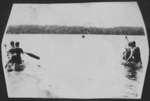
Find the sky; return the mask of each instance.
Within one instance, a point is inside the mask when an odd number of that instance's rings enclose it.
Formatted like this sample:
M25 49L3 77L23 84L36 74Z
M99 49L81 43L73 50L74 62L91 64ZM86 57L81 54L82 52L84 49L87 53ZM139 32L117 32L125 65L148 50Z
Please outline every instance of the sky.
M54 4L14 4L9 18L9 25L32 25L30 24L39 25L57 25L78 26L85 26L87 27L91 26L96 27L106 27L125 26L143 26L144 23L138 6L136 2L103 2L99 3L93 2L95 3L82 3Z

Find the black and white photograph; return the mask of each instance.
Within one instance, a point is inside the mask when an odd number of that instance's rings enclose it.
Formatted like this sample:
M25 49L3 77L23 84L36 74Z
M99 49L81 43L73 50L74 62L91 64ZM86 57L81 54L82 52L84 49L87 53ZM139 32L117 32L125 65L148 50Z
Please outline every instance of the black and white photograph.
M33 4L29 3L23 4L13 4L2 41L1 48L2 54L2 62L6 84L7 90L8 98L58 98L93 99L110 98L137 99L141 100L149 56L149 49L147 35L142 15L137 2L88 2L86 3L65 3Z

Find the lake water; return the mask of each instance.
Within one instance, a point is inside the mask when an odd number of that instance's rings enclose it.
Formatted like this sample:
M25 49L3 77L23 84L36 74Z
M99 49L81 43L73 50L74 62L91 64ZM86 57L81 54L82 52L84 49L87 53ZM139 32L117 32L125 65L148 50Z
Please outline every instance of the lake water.
M129 40L135 40L141 51L141 55L143 68L138 72L138 77L137 81L129 80L125 75L127 71L125 69L121 64L121 56L127 43L125 36L115 35L86 35L83 39L82 35L56 34L58 35L52 34L20 34L16 35L10 34L5 34L2 44L2 51L3 65L5 65L7 61L6 52L9 48L9 42L12 40L20 42L20 46L24 51L36 54L40 57L40 60L37 60L26 55L23 55L23 58L26 63L26 68L23 72L17 73L12 72L7 74L5 71L5 75L7 82L7 89L9 97L45 97L73 98L141 98L142 89L144 81L145 74L147 67L149 53L148 42L146 36L128 36ZM7 47L3 48L6 43Z

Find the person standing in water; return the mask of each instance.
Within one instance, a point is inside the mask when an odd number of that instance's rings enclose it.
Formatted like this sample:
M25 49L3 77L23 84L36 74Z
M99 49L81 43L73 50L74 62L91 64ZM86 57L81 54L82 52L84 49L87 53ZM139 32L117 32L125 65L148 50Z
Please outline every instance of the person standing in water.
M18 42L14 43L14 41L12 41L10 42L11 48L8 52L8 54L7 52L9 60L5 67L6 69L8 66L8 70L9 72L14 70L13 69L12 67L14 67L15 71L19 70L21 63L22 65L22 61L21 54L23 54L24 53L22 49L22 48L19 47L20 43Z
M137 78L137 70L141 69L142 68L142 64L141 57L140 48L136 46L136 42L134 41L129 41L128 44L128 48L126 48L125 52L123 54L123 60L126 60L121 64L124 65L127 69L127 75L126 75L129 79L136 80Z
M8 71L12 71L14 69L12 68L15 64L15 60L16 60L15 54L16 56L15 49L15 45L14 41L11 41L10 44L11 48L8 50L7 55L8 59L9 59L6 65L5 66L6 69L7 67Z
M128 57L127 61L135 65L135 66L140 68L142 64L140 50L140 48L136 46L136 42L134 41L130 42L129 44L131 52L129 57Z
M22 60L21 55L22 54L24 53L22 48L20 48L20 43L18 42L16 42L15 45L16 48L14 49L16 54L16 56L15 65L16 63L15 68L16 71L21 69L20 65L22 64Z
M126 50L123 52L123 60L125 60L125 63L130 64L139 65L139 68L142 63L141 58L140 48L137 46L136 47L136 42L134 41L129 41L127 37L128 36L124 37L127 39L128 43L128 47L124 49Z
M15 45L14 41L11 41L10 44L11 48L8 50L7 55L10 60L11 60L14 54L15 54L14 49L15 49Z

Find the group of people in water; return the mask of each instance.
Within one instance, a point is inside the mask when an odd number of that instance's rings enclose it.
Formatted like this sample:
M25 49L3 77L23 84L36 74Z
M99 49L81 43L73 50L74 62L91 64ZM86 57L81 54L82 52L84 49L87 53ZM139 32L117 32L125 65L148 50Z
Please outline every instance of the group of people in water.
M122 61L123 59L122 65L125 65L123 66L128 67L129 72L128 70L128 72L132 75L127 75L130 76L132 78L136 79L136 71L141 68L142 68L142 63L141 58L140 49L137 45L136 47L136 42L134 41L128 41L128 46L123 53ZM21 57L22 56L20 55L25 53L21 47L20 49L20 43L18 42L11 41L10 44L11 48L8 50L7 54L9 58L7 63L5 67L10 69L7 70L9 71L13 71L12 66L14 66L14 70L17 71L19 71L21 68L21 64L22 66L23 61ZM31 57L31 54L27 54L30 55ZM34 57L35 59L35 56Z
M21 54L23 54L24 53L22 48L20 48L20 43L18 42L11 41L10 44L11 48L9 49L7 53L8 59L8 61L6 65L5 64L5 69L6 67L8 71L14 71L12 70L19 71L21 66L21 65L23 62L22 57L21 59ZM14 68L15 69L12 68L13 66Z

